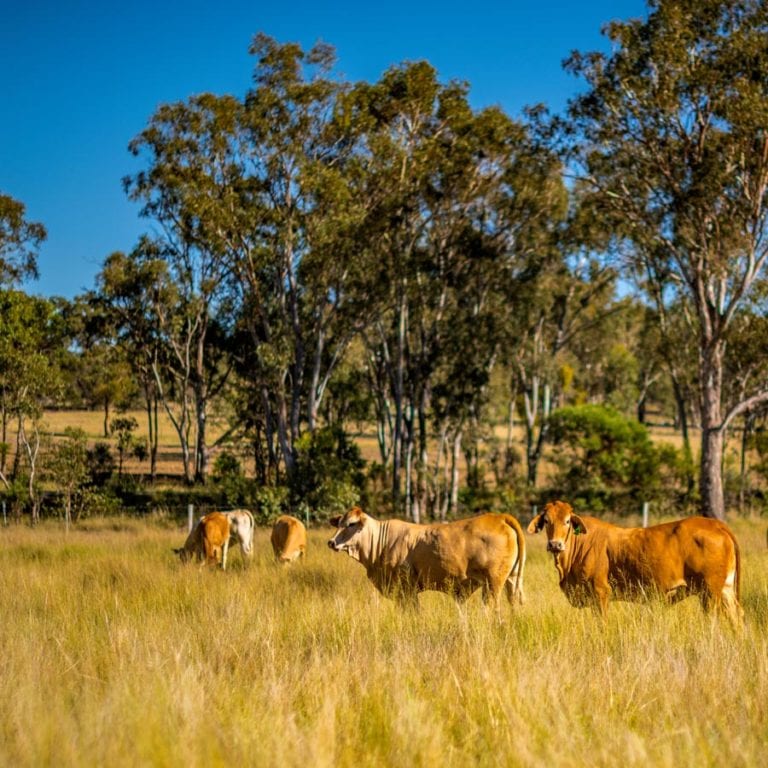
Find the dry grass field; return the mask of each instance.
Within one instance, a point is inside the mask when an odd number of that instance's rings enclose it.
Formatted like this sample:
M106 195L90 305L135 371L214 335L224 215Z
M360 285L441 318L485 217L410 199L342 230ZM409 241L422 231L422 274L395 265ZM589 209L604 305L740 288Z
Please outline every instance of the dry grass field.
M89 520L65 535L60 523L0 528L0 682L0 766L43 766L383 766L754 766L764 764L768 739L768 555L763 521L738 520L733 523L743 551L742 600L747 618L740 634L702 613L694 597L672 607L614 603L605 624L594 612L571 608L557 589L555 573L541 537L528 537L527 604L513 614L505 604L500 623L475 596L462 608L438 593L422 596L420 610L404 612L375 592L358 563L327 549L328 530L311 530L307 562L281 569L272 563L267 529L257 530L254 561L246 568L235 551L227 573L180 565L170 551L184 541L185 531L157 521Z

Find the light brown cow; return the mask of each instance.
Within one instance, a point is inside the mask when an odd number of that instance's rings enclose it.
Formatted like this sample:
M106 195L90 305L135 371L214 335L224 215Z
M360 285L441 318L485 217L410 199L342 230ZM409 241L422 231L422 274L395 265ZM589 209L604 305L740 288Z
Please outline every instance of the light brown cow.
M275 558L279 563L289 563L305 556L307 541L306 529L299 519L289 515L281 515L274 523L271 534L271 542Z
M646 528L622 528L589 516L577 516L567 502L555 501L544 506L543 511L531 521L527 532L536 533L545 527L547 536L547 550L553 554L561 588L572 605L593 604L605 615L610 596L628 600L645 600L649 593L658 592L671 603L691 594L698 594L705 612L711 607L724 610L735 625L743 614L739 601L740 573L740 550L734 535L723 522L703 517L691 517Z
M485 601L491 600L498 609L500 592L504 586L510 604L523 603L523 574L525 562L525 536L519 523L512 515L486 514L454 522L423 525L396 520L378 521L357 507L343 515L329 521L338 530L328 543L331 549L346 553L365 567L369 579L382 594L415 603L417 593L424 590L434 590L452 594L458 602L466 599L480 587Z
M230 523L226 513L214 512L204 516L193 529L182 547L174 550L179 556L182 562L195 558L203 564L218 564L225 570L230 536Z

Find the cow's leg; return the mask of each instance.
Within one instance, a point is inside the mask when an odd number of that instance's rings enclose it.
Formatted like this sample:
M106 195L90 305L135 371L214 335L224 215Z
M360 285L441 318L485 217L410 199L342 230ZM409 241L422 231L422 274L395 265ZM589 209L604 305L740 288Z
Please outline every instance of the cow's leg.
M604 619L607 617L607 613L608 605L612 591L607 579L605 582L596 583L594 586L594 595L596 599L596 606Z
M500 619L500 595L506 581L505 579L492 576L483 582L482 587L482 598L485 605L495 608Z
M679 581L667 586L663 593L666 600L670 605L678 602L685 598L688 594L688 585L684 579L680 579Z
M229 546L229 539L225 537L222 547L222 562L221 564L222 570L226 570L226 566L228 550Z
M731 624L735 627L741 626L743 618L743 610L738 602L735 591L735 571L729 571L724 580L716 575L705 579L701 594L701 603L705 612L713 610L717 613L724 612Z
M509 604L514 606L516 602L520 605L524 605L523 576L519 571L519 564L518 567L510 573L505 583L505 590Z
M722 599L721 604L729 621L735 629L743 626L743 611L736 597L733 587L725 586L722 592Z

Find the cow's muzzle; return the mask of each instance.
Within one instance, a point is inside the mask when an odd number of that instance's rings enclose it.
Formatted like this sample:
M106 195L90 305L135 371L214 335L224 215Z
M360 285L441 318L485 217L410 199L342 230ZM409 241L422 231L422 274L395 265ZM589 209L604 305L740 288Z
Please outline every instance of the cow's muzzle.
M550 540L547 544L547 551L555 553L563 552L565 548L565 543L561 540Z
M339 551L340 550L340 546L332 539L328 541L328 547L333 550L335 551Z

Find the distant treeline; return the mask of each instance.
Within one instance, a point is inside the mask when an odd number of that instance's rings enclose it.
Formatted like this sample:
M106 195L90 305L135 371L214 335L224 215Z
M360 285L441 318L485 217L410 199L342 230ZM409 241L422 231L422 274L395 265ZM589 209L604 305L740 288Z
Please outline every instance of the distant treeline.
M746 463L731 472L724 450L729 428L743 426L742 463L768 400L766 302L768 151L768 40L763 2L652 2L648 19L608 24L612 53L574 53L565 65L584 82L563 116L539 106L514 119L497 107L474 109L465 83L442 82L427 61L395 64L375 83L351 83L337 76L333 48L319 44L307 51L260 34L253 39L253 87L243 96L204 94L160 107L130 146L144 169L123 181L153 233L105 259L93 289L72 301L37 299L14 288L31 271L45 229L25 220L23 204L2 196L0 331L3 443L13 422L17 445L0 456L4 488L22 483L34 500L42 409L46 404L84 402L104 410L106 432L113 409L139 402L146 412L148 478L157 474L158 416L164 410L177 432L185 483L202 485L211 480L209 422L214 415L229 425L218 441L237 448L213 475L245 476L293 504L341 505L367 494L399 515L444 518L462 508L529 501L543 490L538 470L549 445L558 471L545 487L572 493L585 504L609 505L663 491L716 517L750 490ZM647 454L633 418L642 423L650 401L678 426L683 442L679 454ZM357 423L375 424L380 460L366 468L348 434ZM59 471L57 483L77 490L83 479ZM118 457L135 448L126 424ZM693 454L690 423L700 425L700 450ZM523 444L513 439L513 423L523 424Z

